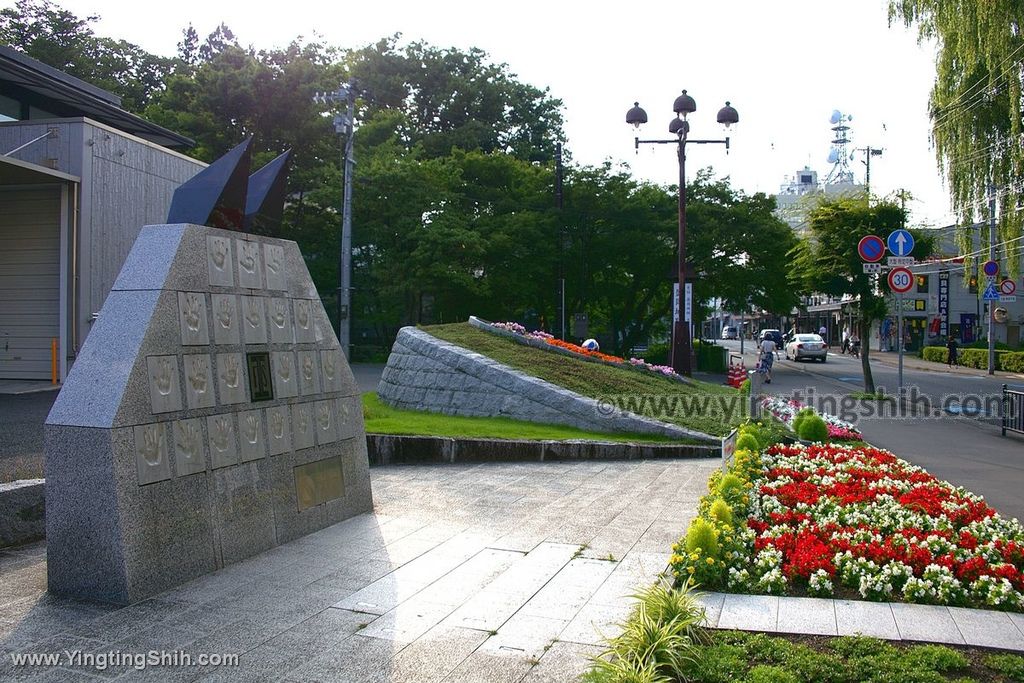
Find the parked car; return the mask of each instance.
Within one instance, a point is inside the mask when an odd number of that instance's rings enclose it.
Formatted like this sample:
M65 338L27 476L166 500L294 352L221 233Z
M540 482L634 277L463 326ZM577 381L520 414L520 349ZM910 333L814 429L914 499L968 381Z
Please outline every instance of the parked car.
M785 355L787 359L797 360L804 359L815 359L826 363L827 355L827 347L822 337L817 334L798 334L785 345Z
M738 339L738 333L737 328L730 326L725 326L722 330L722 340L734 340Z
M781 330L768 328L761 330L758 337L758 341L762 343L765 339L769 339L775 343L778 350L782 349L784 345L783 336Z

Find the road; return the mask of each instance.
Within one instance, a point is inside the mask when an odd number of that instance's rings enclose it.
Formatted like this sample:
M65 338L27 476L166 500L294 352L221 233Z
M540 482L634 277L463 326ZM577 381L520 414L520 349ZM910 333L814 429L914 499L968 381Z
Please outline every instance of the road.
M1000 514L1024 520L1024 438L1011 435L1003 438L997 426L946 411L931 416L895 415L892 402L887 415L870 414L867 409L880 404L855 401L848 397L851 392L864 391L860 360L836 353L830 354L826 363L776 360L773 370L773 383L764 388L771 393L805 399L812 397L817 406L834 402L838 409L828 411L856 423L868 441L928 470L935 475L983 496ZM1000 397L1002 383L1023 384L1022 378L1012 376L989 377L984 371L948 370L939 364L935 370L904 369L904 385L911 396L916 388L918 394L936 399L952 396L975 396L984 404ZM897 370L883 359L871 363L876 384L895 394ZM754 365L753 343L747 341L745 358L748 368ZM739 353L739 342L722 341L730 351ZM965 398L964 405L969 406L972 399Z

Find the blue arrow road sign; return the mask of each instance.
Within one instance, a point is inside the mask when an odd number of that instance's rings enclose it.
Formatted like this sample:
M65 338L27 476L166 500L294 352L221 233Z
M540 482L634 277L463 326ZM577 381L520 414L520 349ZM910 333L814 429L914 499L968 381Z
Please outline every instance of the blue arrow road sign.
M892 254L900 257L909 255L912 251L914 247L914 237L906 230L901 229L891 232L887 239L887 247Z
M982 297L984 301L998 301L1000 297L999 293L994 283L990 283L986 288L984 292Z

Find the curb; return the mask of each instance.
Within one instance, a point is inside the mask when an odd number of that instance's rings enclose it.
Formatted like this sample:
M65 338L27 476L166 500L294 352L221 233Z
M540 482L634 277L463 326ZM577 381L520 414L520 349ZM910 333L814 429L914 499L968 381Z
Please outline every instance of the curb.
M858 634L894 641L930 642L1018 652L1024 651L1024 614L984 609L902 603L707 592L697 598L705 608L708 627L783 634L838 636Z

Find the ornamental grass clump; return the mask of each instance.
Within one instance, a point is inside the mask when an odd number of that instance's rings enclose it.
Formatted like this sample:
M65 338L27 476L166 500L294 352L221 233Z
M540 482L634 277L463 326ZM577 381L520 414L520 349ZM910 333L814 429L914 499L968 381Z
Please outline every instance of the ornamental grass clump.
M673 589L659 584L631 597L639 599L637 606L629 618L622 626L622 633L609 641L606 649L594 659L592 669L585 673L582 680L594 683L668 683L685 678L688 670L697 663L698 648L709 643L710 639L704 628L706 620L704 608L697 603L692 594L692 584L686 582L680 589Z

